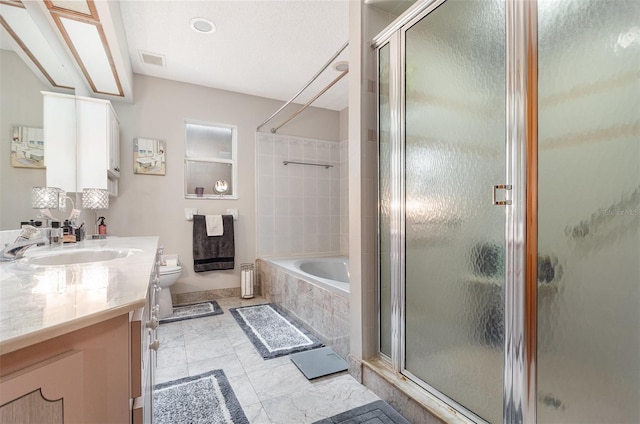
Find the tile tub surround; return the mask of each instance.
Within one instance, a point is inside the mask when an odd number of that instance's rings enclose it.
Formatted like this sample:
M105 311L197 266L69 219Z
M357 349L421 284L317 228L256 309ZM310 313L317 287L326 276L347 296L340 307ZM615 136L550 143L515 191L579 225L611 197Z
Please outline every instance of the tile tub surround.
M277 305L290 317L303 326L328 346L332 347L342 358L347 359L349 352L349 299L343 296L315 285L288 273L281 268L263 259L257 259L256 264L258 281L263 295L268 301Z
M308 424L380 399L375 394L359 383L345 372L308 381L287 356L267 360L263 360L230 313L229 308L268 303L265 298L257 297L252 299L226 298L217 301L225 312L219 315L165 324L159 327L159 337L158 364L155 375L157 384L200 374L215 369L222 369L226 375L232 388L250 423L255 424Z
M339 142L258 132L256 136L256 159L257 255L282 256L297 254L348 254L348 196L347 141ZM288 161L329 164L330 168L295 164L283 165L283 161Z
M177 293L178 294L172 293L172 299L174 306L176 306L221 299L230 298L237 298L241 297L241 288L239 287L231 288L217 289L193 292ZM256 291L256 287L254 287L254 293L256 296L260 295L259 291Z

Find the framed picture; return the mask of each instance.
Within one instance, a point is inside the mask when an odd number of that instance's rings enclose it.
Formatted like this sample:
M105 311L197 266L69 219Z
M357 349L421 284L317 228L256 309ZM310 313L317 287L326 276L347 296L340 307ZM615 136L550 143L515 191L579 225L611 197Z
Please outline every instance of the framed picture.
M134 173L136 174L155 175L166 175L166 161L165 157L166 151L166 144L163 140L144 138L135 138L133 143Z
M10 161L12 166L24 168L35 168L44 169L44 146L43 129L30 127L17 126L13 126L11 132L11 140L10 138L11 148Z

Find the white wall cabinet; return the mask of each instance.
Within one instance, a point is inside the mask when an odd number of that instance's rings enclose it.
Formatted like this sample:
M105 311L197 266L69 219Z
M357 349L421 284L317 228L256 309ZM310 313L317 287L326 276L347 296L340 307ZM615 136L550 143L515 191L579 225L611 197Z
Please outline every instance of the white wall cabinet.
M112 196L117 196L120 171L119 146L120 142L119 120L109 101L106 100L47 92L43 92L44 100L44 126L46 178L47 186L61 188L68 192L81 192L83 188L92 188L107 189Z
M117 181L120 173L119 156L119 121L109 101L84 97L76 97L77 145L78 158L77 163L77 178L78 192L85 188L96 188L109 190L110 195L117 196Z
M67 192L76 192L76 122L76 103L75 96L56 93L43 92L43 128L46 175L46 182L47 186L60 188Z

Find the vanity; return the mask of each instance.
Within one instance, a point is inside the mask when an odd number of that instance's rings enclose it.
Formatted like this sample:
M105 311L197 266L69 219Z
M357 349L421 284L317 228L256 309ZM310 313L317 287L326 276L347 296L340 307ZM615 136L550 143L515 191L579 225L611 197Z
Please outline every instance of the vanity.
M11 262L0 262L0 421L28 423L152 423L152 393L157 341L158 237L112 237L101 240L88 240L71 245L30 248L24 258Z

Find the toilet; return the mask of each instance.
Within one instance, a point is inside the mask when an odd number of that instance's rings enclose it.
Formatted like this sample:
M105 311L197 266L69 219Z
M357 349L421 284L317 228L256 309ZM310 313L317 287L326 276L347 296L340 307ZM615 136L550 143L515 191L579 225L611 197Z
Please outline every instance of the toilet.
M182 268L177 261L177 255L166 255L162 257L162 263L167 265L161 265L159 268L159 285L161 288L159 295L159 319L167 318L173 314L173 305L171 295L170 287L177 281L181 274Z

